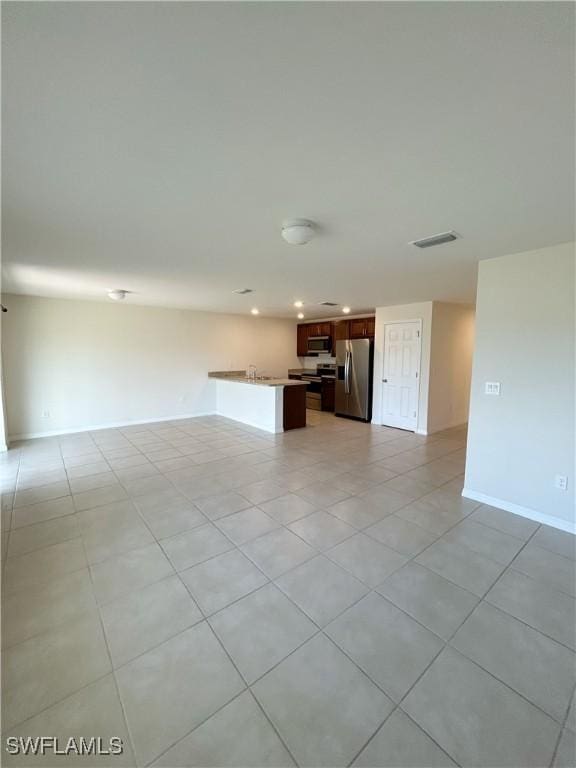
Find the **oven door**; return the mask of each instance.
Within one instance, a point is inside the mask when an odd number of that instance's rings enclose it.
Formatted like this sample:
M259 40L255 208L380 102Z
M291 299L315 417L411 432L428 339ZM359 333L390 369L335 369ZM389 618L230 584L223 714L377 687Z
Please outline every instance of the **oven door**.
M317 337L309 337L308 339L307 348L308 354L313 355L326 354L330 354L330 336L319 336Z
M322 410L322 405L321 394L322 388L321 377L307 375L303 375L301 379L302 381L307 383L306 399L306 408L316 410Z

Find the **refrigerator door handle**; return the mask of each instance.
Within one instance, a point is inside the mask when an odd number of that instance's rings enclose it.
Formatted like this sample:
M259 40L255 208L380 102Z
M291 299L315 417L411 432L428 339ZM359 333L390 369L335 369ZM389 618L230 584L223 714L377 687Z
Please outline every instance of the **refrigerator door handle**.
M350 395L350 371L351 353L348 349L346 353L345 370L345 393Z

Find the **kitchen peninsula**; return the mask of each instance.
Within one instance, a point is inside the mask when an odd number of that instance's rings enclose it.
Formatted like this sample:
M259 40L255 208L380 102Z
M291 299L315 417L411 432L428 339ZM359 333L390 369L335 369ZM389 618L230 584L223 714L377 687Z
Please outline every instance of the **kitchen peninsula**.
M257 377L251 378L246 375L246 371L221 371L207 373L215 389L216 409L218 414L273 433L277 433L306 426L306 382L282 378Z

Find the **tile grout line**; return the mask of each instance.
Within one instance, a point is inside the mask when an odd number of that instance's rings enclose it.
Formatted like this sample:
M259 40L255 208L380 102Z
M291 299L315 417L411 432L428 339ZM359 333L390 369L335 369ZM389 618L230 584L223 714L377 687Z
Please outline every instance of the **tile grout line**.
M114 685L115 689L121 709L133 756L136 762L136 756L135 743L131 728L126 713L124 703L121 695L107 635L101 611L101 608L96 597L92 573L90 567L88 567L89 577L91 581L96 605L96 609L101 630L109 661L111 674L114 681ZM85 557L89 565L88 555L83 538L81 536L82 545L84 549Z
M118 477L115 470L111 467L109 471L110 471L115 475L118 482L122 485L123 485L122 481ZM449 480L444 483L443 483L439 486L435 487L432 492L431 490L429 493L433 493L435 489L436 490L453 481ZM383 485L388 482L390 481L388 480L386 481L378 482L374 484L374 488L379 487ZM402 475L412 471L412 469L408 470L405 471L407 472L397 474L394 478L390 478L393 479L402 476ZM133 447L141 454L146 458L142 451L134 444L133 443ZM351 494L346 497L347 498L357 497L357 494ZM196 467L205 467L205 463L200 465L193 465ZM77 494L73 494L70 488L70 494L73 498L74 495L79 495ZM165 476L165 474L159 471L155 474L159 474ZM68 474L66 469L64 468L66 475ZM92 490L98 490L98 488L94 488L96 489L89 489ZM408 502L405 506L413 502ZM84 477L88 477L92 475L87 475L89 476L82 476ZM167 479L171 482L172 482L169 478L165 478ZM314 484L314 480L310 484ZM215 473L216 476L220 473ZM425 466L425 464L421 465L419 466ZM376 463L377 462L372 462L372 464ZM258 454L258 451L254 452ZM207 462L209 464L213 462ZM297 491L296 493L295 491L296 495L298 495ZM413 450L411 449L405 449L408 450ZM317 463L322 463L320 462L314 462ZM104 506L102 505L96 505L99 506ZM88 511L86 510L80 510L83 511ZM76 478L79 479L83 479L81 478ZM43 503L41 502L36 502L39 503ZM459 450L461 449L457 449L455 450ZM62 459L63 461L63 457L62 455ZM150 463L148 459L148 463ZM423 495L427 495L429 494L425 494ZM255 505L253 506L257 506L259 505ZM28 526L24 526L22 527L26 527ZM432 462L427 462L430 463ZM134 478L137 479L139 478ZM423 497L418 497L421 498ZM92 507L95 508L97 507ZM49 518L52 519L54 518ZM42 522L44 521L39 521Z
M234 546L236 550L241 551L239 547L238 546L233 544L233 546ZM283 524L280 524L284 527L287 528L287 525ZM353 534L351 534L351 536L354 535L356 535L354 534L360 531L355 531L355 533ZM411 559L413 559L418 555L414 555ZM294 567L296 568L298 567L302 564L298 564L298 565ZM319 554L321 555L323 554L322 550ZM157 537L154 537L157 542L158 543L159 543L157 539L155 538ZM317 549L316 551L317 555L316 556L318 555L318 551ZM508 566L505 566L505 570L506 570ZM447 483L451 482L452 481L447 481ZM213 521L209 521L212 522L213 525L214 523ZM406 562L410 562L410 559L409 560ZM287 595L288 599L290 599L289 596L288 597ZM301 609L297 606L300 609L298 610L303 610ZM289 570L293 570L295 569L291 569ZM345 610L349 610L347 609L349 608L345 609ZM295 532L290 531L293 533ZM309 544L308 542L305 543ZM314 634L313 638L315 636ZM159 473L162 474L164 473ZM412 502L407 502L410 503ZM401 610L403 609L398 609ZM408 448L407 450L409 450ZM439 487L441 487L440 485ZM234 514L233 512L232 514ZM369 535L368 533L367 535ZM442 535L444 535L443 533ZM316 549L315 547L314 549ZM269 581L268 583L270 583ZM374 591L373 589L372 591ZM360 599L362 599L361 597ZM351 607L350 605L349 607ZM397 607L396 605L395 607ZM474 608L473 610L475 610ZM411 616L410 618L412 618ZM429 629L428 631L430 631ZM317 632L316 634L318 634ZM280 661L279 663L281 663Z
M204 621L215 639L232 665L245 687L236 695L239 696L247 690L250 690L251 695L255 698L247 682L243 676L221 640L215 631L207 616L201 606L197 601L188 586L183 580L179 571L176 570L170 560L168 559L179 581L182 585L203 618L192 627ZM218 712L234 700L236 696L230 700L225 702L219 709L212 713L204 720L175 742L168 746L161 754L154 757L153 760L145 765L149 765L153 762L157 761L161 755L166 753L170 749L189 735ZM270 720L267 714L262 710L269 723L292 759L295 765L298 765L287 745L274 725ZM118 695L121 702L127 728L129 731L132 742L134 741L130 728L122 699L114 671L114 677L118 691ZM154 533L148 526L139 509L136 509L139 515L155 540L157 544L161 546L159 540L157 540ZM183 632L180 632L175 635L165 640L151 649L148 649L139 656L134 658L140 658L141 656L175 637L179 636ZM136 757L136 751L133 743L133 752ZM262 588L270 583L270 580L260 588ZM258 590L254 590L248 594L252 594ZM130 663L136 659L132 659L126 663ZM262 709L258 700L257 705ZM241 551L234 544L236 550ZM106 637L104 626L103 631ZM111 659L113 671L114 667Z
M505 686L514 693L542 712L549 718L557 723L556 719L542 709L536 704L528 699L521 693L513 688L507 683L499 678L491 672L483 667L451 644L454 637L468 619L481 603L485 602L485 597L502 577L507 569L507 567L502 573L485 592L483 596L479 598L478 602L445 642L445 644L440 653L448 647L455 651L464 658ZM405 700L418 681L410 688L399 702L398 707ZM514 617L504 611L504 613L514 619ZM526 546L530 540L529 538L523 546ZM530 538L535 535L537 531L535 530ZM515 557L521 552L524 547L522 547ZM429 667L427 667L422 674L426 672ZM533 627L529 627L535 631Z
M550 763L550 768L554 766L560 743L565 730L571 730L566 724L569 716L573 701L575 700L576 690L576 683L573 688L565 714L561 724L557 739L555 745ZM560 765L559 768L563 768ZM576 706L575 702L574 706Z
M19 451L18 458L18 463L14 478L14 490L11 494L10 515L9 525L7 533L5 552L2 556L2 566L0 574L0 588L3 593L3 587L5 579L6 567L9 554L11 540L14 523L14 505L16 497L16 491L18 484L18 479L20 471L21 459L21 454ZM0 513L3 517L3 509ZM1 499L0 504L4 504Z
M203 616L205 621L214 637L245 686L238 696L248 690L270 724L283 745L292 759L295 765L299 765L298 764L284 740L252 692L251 687L237 666L235 662L209 620L210 617L205 615L199 603L198 607ZM180 739L168 747L162 754L166 752L193 732L205 722L215 715L215 711L201 723L196 726L192 729ZM251 595L267 586L272 582L268 581L267 583L249 593ZM194 599L187 584L179 577L184 587L191 596ZM233 699L224 704L216 711L219 711L229 704ZM154 760L158 760L157 756ZM244 598L239 598L237 601Z
M430 662L424 669L417 679L413 684L398 702L395 708L400 708L403 713L404 711L401 707L402 702L404 701L413 689L443 651L448 647L456 651L470 662L499 682L514 693L526 701L526 702L540 711L547 717L557 724L559 724L557 720L544 710L537 704L529 700L521 693L517 691L504 681L499 678L490 671L485 669L473 659L470 658L454 647L451 643L452 639L471 615L478 607L483 602L485 597L496 583L502 576L509 566L506 566L503 572L490 587L486 591L483 596L479 598L477 603L465 617L459 625L453 632L451 636L446 640L443 638L439 638L443 643L443 645L438 652ZM426 732L420 724L416 723L445 753L447 751L427 732ZM538 527L526 541L523 546L515 556L516 557L528 543L538 530ZM393 603L391 604L396 607L415 621L429 631L432 631L423 625L404 611ZM366 743L363 748L357 754L354 759L356 759L367 745ZM565 719L567 718L570 707L570 702L566 712ZM373 679L368 676L372 682L380 687ZM347 656L348 654L336 644ZM450 755L449 756L456 762L455 758ZM386 695L388 695L385 690L381 688ZM369 741L376 735L374 733ZM374 588L373 592L378 588ZM535 631L533 627L529 627ZM381 725L378 731L383 726ZM384 597L381 594L380 597Z
M493 585L491 585L484 595L479 600L472 610L466 616L452 634L446 641L442 637L443 645L428 665L424 668L419 676L396 704L396 708L400 710L409 717L408 713L404 712L401 705L406 699L422 678L447 647L453 648L451 641L455 635L483 600L485 595L489 592ZM414 721L419 728L424 731L425 734L453 760L458 764L454 757L443 747L439 744L429 732L418 722ZM476 664L464 654L459 652L464 658L473 663L493 678L497 680L518 695L520 694L491 673ZM357 754L354 758L355 760L367 745L366 743L363 748ZM367 743L372 740L376 734L373 734ZM534 706L532 702L528 702Z

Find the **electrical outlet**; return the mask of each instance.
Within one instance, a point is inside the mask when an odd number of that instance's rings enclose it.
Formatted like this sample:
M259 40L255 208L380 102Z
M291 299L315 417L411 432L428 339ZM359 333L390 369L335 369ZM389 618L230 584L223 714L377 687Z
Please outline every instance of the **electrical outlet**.
M485 382L485 394L488 395L496 395L496 396L500 395L500 382Z
M564 490L563 491L567 490L568 480L569 479L565 476L560 475L556 475L555 480L555 487L560 490Z

